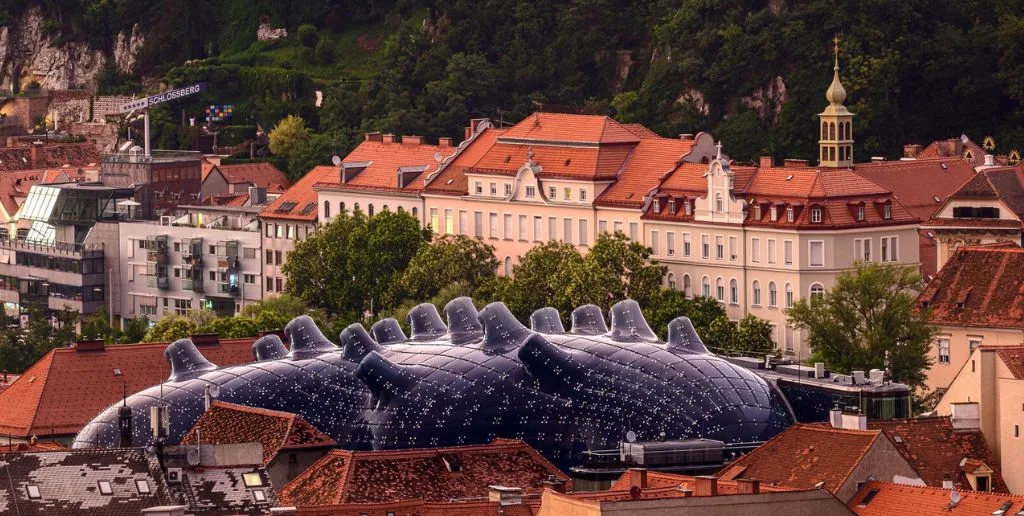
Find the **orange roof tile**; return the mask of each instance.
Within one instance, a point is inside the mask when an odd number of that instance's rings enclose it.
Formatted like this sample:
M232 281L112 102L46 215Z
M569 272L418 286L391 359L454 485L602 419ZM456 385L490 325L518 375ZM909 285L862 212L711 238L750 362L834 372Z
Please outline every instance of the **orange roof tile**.
M56 168L66 165L77 167L95 165L100 162L100 153L96 145L91 142L60 144L49 144L36 147L37 161L32 160L32 146L0 147L0 171L8 171L47 168Z
M1024 346L994 346L994 350L999 358L1007 367L1015 379L1020 380L1024 379Z
M933 324L976 327L1024 328L1024 250L1014 245L966 247L958 249L917 298L918 306L930 309Z
M182 440L181 444L198 444L197 432L201 432L202 444L231 444L259 442L263 445L263 464L267 465L283 450L335 447L337 442L317 429L300 416L291 413L250 407L215 400L208 410L202 414Z
M546 142L598 143L602 144L617 143L636 143L641 139L637 134L607 116L536 112L512 127L503 135L503 139Z
M759 479L765 485L784 486L807 489L813 488L820 482L824 482L827 490L833 494L840 488L881 434L881 430L856 431L816 425L797 424L784 431L750 453L723 468L720 472L721 479L732 480L743 478Z
M631 132L642 139L651 138L661 138L661 136L645 126L639 123L627 123L622 125Z
M569 483L569 478L523 441L499 439L489 444L439 448L378 451L333 450L279 491L282 503L302 507L360 503L385 503L419 498L432 502L438 502L487 496L488 485L499 485L522 488L524 493L540 492L550 475ZM449 471L446 462L459 464L457 471Z
M29 452L51 451L67 449L63 445L55 441L45 441L29 440L31 441L7 445L0 445L0 453Z
M910 464L926 484L933 487L941 487L944 479L951 479L958 489L970 489L969 482L960 474L966 470L960 465L964 459L980 461L993 470L991 488L996 491L1008 491L996 460L980 431L955 431L948 416L886 420L868 420L868 428L875 430L882 430L889 436L897 449Z
M940 488L916 486L873 481L868 483L850 500L848 507L859 516L928 515L989 515L1000 509L1006 502L1010 504L1005 514L1010 515L1024 507L1024 495L1018 495L971 491L956 491L959 495L959 502L953 505L951 496L954 491Z
M439 165L435 155L439 154L446 158L456 150L450 147L444 148L436 145L422 144L391 143L367 140L362 142L342 160L342 164L369 163L366 167L345 183L340 184L340 177L328 178L321 183L317 183L314 188L328 188L340 190L352 189L403 192L411 193L423 190L425 178L437 170ZM400 186L398 180L399 170L403 167L423 170L405 186Z
M450 503L433 503L418 499L384 503L359 503L309 507L298 507L296 514L314 516L385 516L392 515L441 516L536 516L540 509L540 496L529 499L524 499L522 504L501 506L498 502L482 501L454 501Z
M921 220L927 220L943 200L950 196L975 174L973 166L957 158L937 158L902 161L888 161L858 164L853 168L856 173L888 189L903 206Z
M494 145L498 136L504 133L503 129L487 128L475 136L472 141L465 142L459 147L463 147L452 161L442 168L439 172L435 171L433 177L427 176L424 181L429 181L423 191L429 194L464 195L468 192L468 181L465 173L467 168L473 167Z
M552 146L537 144L510 144L505 139L506 133L497 139L496 144L473 166L467 172L474 173L509 175L515 175L529 158L529 153L533 151L533 161L541 167L541 177L593 180L598 179L614 179L634 147L633 145L607 145L584 147Z
M694 141L662 138L656 136L652 138L645 138L638 143L627 159L615 183L605 190L594 203L598 205L607 205L637 207L642 206L645 197L663 178L677 167L684 156L691 151ZM706 170L708 165L700 165Z
M265 188L282 187L286 189L290 184L287 175L268 162L255 162L226 165L221 165L217 168L228 184L250 183L255 186Z
M300 220L312 222L316 221L318 217L318 211L315 207L317 203L317 194L313 187L317 183L330 181L331 177L338 178L338 168L334 166L316 166L308 172L282 194L267 205L260 213L261 218ZM312 205L311 210L306 208Z
M0 393L0 434L19 437L59 435L70 435L76 433L97 414L123 397L123 383L129 392L136 392L164 381L171 372L164 354L167 343L140 343L136 344L106 346L103 350L89 351L73 347L53 349L27 370L9 387ZM200 345L199 350L212 362L222 367L252 362L251 345L253 339L222 339L218 344Z
M649 470L646 472L648 488L673 488L684 487L693 489L696 480L693 476ZM636 469L630 469L624 473L609 487L607 491L629 491L634 481L633 475L640 474ZM734 480L728 480L719 478L717 482L719 495L738 494L738 482ZM801 489L797 487L764 485L759 486L762 492L774 492L795 491Z

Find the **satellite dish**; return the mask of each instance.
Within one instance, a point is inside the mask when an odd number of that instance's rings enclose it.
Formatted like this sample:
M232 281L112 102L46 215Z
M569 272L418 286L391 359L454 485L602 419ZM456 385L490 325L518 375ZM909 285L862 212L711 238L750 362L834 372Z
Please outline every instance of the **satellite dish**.
M637 438L637 436L635 432L631 430L626 433L626 440L631 443L635 443Z
M951 501L955 504L958 504L961 499L961 494L957 491L952 491L950 494Z
M199 465L200 461L200 454L198 449L190 449L187 453L186 457L187 461L190 466L195 466Z
M220 395L220 386L215 384L211 384L209 387L209 393L212 398L218 398Z
M440 162L443 160L443 156L442 153L438 152L436 152L435 151L434 156L435 161Z
M332 163L336 166L340 166L342 162L342 161L340 157L336 155L335 154L332 158Z

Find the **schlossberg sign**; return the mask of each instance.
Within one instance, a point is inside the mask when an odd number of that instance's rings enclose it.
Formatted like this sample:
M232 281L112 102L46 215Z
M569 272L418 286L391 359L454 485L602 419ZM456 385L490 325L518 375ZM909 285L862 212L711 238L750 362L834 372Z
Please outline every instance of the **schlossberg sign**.
M131 101L121 106L120 113L126 113L135 110L146 109L152 106L180 98L204 92L207 86L207 82L198 83L174 89L143 98Z

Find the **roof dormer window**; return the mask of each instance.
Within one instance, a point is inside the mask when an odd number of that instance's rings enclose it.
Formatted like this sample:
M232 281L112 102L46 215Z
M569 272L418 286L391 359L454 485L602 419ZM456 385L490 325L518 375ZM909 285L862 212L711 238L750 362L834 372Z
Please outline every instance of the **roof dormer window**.
M669 198L668 203L669 214L671 215L675 215L676 213L676 206L675 199L673 198Z
M792 223L794 222L794 210L792 206L788 206L786 211L787 221L787 222Z
M886 201L886 202L883 206L883 218L886 220L890 220L892 217L892 205L890 201Z
M856 211L856 220L859 221L864 221L865 219L865 206L863 202L862 202L857 206Z
M684 214L688 216L692 215L692 205L691 201L688 199L684 201Z
M654 213L660 213L660 200L656 197L653 201L652 205L652 209Z
M821 223L823 218L823 212L822 208L818 206L811 207L810 215L812 223Z
M776 206L772 206L770 209L770 219L773 223L778 221L778 210Z
M760 220L762 216L761 206L755 202L751 202L755 205L753 206L754 212L753 210L755 220Z
M722 213L724 210L724 204L723 197L721 193L717 193L715 197L715 209L716 213Z

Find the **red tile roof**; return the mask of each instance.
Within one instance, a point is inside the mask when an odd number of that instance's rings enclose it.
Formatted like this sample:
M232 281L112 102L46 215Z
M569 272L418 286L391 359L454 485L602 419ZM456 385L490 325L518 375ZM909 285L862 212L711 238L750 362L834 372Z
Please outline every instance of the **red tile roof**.
M619 143L636 143L641 139L637 134L607 116L536 112L509 129L502 137L511 140L526 140L542 142L598 143L602 144Z
M270 189L274 191L287 189L290 184L287 175L268 162L255 162L238 164L222 165L216 167L224 177L228 184L250 183L256 186Z
M935 158L858 164L853 168L856 173L888 189L901 204L922 221L929 219L941 202L951 195L975 174L974 167L958 158Z
M63 445L55 441L47 441L29 440L31 441L12 444L6 444L0 445L0 453L27 452L50 451L67 449Z
M508 143L507 132L498 138L496 144L473 166L466 171L472 173L513 176L528 161L530 152L533 151L533 162L541 166L541 177L590 180L614 180L635 146L628 144L605 145L584 147L554 146L543 145L539 143L529 144L525 143L519 144Z
M1 392L11 385L20 375L7 373L0 373L0 392Z
M989 515L1000 509L1007 501L1011 504L1005 514L1012 515L1024 506L1024 495L1018 495L971 491L956 491L959 495L959 503L952 504L951 496L954 491L940 488L905 485L882 482L869 482L850 500L848 507L856 514L862 516L926 515ZM870 500L865 499L870 495Z
M681 140L662 138L656 137L642 139L636 146L619 173L617 181L605 190L595 201L596 205L639 207L643 205L645 195L658 185L662 178L671 173L691 150L694 144L694 140ZM708 165L700 165L706 170Z
M727 480L746 478L761 480L763 486L785 486L804 489L814 488L819 482L825 482L824 487L833 494L842 486L881 434L881 430L856 431L816 425L798 424L791 427L748 454L728 465L720 471L720 478Z
M90 142L69 144L52 144L36 147L37 161L33 162L32 155L32 148L28 146L8 147L0 148L0 171L8 171L44 168L56 168L66 165L78 167L100 164L100 152L94 143Z
M999 358L1007 367L1015 379L1020 380L1024 379L1024 346L994 346L994 350Z
M965 469L961 464L964 459L980 461L993 470L991 490L1004 492L1008 491L1002 477L996 460L980 431L955 431L948 416L882 420L868 420L868 428L874 430L882 430L888 435L897 449L911 465L926 484L933 487L942 487L944 479L952 480L957 489L971 489L963 474Z
M418 499L384 503L367 503L341 504L328 506L298 507L296 514L314 516L392 516L396 515L435 516L536 516L540 509L540 496L523 501L522 505L510 505L500 506L498 502L482 501L474 501L443 503L433 503Z
M314 189L325 188L340 190L361 190L415 193L423 189L425 177L436 171L439 165L435 155L439 154L446 158L455 152L455 148L424 144L392 143L366 140L362 142L342 160L342 164L369 163L366 167L345 183L340 183L340 172L333 177L328 176L314 186ZM398 184L398 171L402 167L424 168L416 177L403 187Z
M383 503L420 498L432 503L487 496L489 484L523 488L523 493L536 493L543 489L545 480L551 475L568 483L569 478L523 441L498 439L490 444L441 448L380 451L333 450L278 492L283 504L305 507L357 503ZM445 461L461 465L457 471L449 471Z
M943 325L977 327L1024 328L1024 250L1013 245L965 247L956 251L917 298L917 305L931 310L933 324Z
M249 193L228 193L226 194L215 194L208 197L205 201L205 203L215 206L220 206L241 207L246 206L249 201Z
M313 222L318 219L317 194L313 187L316 183L327 181L329 177L338 177L338 168L334 166L316 166L308 172L287 190L267 205L260 213L260 218L299 220ZM307 210L311 203L311 208Z
M938 140L933 142L919 152L915 158L919 159L942 158L950 157L960 159L975 166L984 164L985 155L989 153L984 148L968 138L962 136L959 138L952 138L944 140ZM967 151L970 151L970 161L965 160Z
M85 177L85 173L81 168L67 167L68 168L20 170L16 171L0 172L0 203L9 216L13 217L28 194L31 186L39 184L46 184L58 182L79 181Z
M693 489L696 479L692 476L648 470L646 476L648 488L673 488L684 487ZM638 470L630 469L624 473L609 487L607 491L628 491L635 481L639 486L639 480L633 476L640 474ZM719 495L737 494L739 481L719 478L717 483ZM779 492L800 490L800 488L788 486L776 486L761 484L760 488L762 492Z
M473 167L494 145L498 136L502 135L505 131L501 129L487 128L475 136L472 141L465 142L459 146L465 146L454 159L432 177L428 176L424 179L429 182L423 190L425 194L464 195L468 193L468 181L465 173L467 168Z
M88 351L71 347L52 350L22 374L20 378L0 394L0 435L12 435L18 437L61 435L70 435L76 433L97 414L123 397L123 383L129 392L136 392L164 381L171 373L164 353L167 343L140 343L136 344L106 346L104 350ZM218 344L198 346L204 356L216 365L227 366L252 362L251 345L253 339L222 339Z
M656 133L645 126L641 124L637 123L627 123L622 125L631 132L642 139L652 138L657 139L662 137Z
M251 407L218 401L214 401L208 410L200 417L182 440L181 444L198 444L197 430L203 444L231 444L259 442L263 445L263 465L269 464L282 450L335 447L337 442L317 429L300 416L291 413Z

